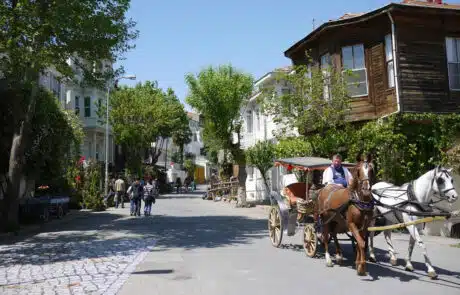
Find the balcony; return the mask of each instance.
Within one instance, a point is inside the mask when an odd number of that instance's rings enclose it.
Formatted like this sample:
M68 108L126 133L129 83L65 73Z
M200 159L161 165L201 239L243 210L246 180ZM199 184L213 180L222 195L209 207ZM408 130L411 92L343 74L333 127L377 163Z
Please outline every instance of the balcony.
M100 128L105 129L105 124L103 124L99 123L99 118L95 117L84 117L80 119L82 119L83 127L86 128ZM109 124L109 132L111 132L111 127Z

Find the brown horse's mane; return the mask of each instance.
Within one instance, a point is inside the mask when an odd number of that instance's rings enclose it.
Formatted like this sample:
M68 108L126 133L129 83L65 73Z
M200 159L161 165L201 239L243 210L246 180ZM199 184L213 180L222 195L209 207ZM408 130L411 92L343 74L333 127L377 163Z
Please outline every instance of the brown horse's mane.
M359 190L358 172L362 163L363 162L359 162L354 168L352 172L352 176L353 176L352 182L349 186L349 190L353 192L355 192Z

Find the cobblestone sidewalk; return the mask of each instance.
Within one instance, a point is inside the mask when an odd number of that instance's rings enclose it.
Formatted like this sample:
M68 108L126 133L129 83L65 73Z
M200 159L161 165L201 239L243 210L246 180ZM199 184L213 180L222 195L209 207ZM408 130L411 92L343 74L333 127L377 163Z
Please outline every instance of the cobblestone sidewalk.
M121 227L116 230L109 224L116 218L121 218L123 226L132 222L126 217L108 213L87 215L71 224L63 225L63 228L35 235L23 240L8 244L0 245L0 294L5 295L25 294L29 295L66 294L115 294L146 255L155 245L155 239L151 236L132 233L125 231ZM142 223L149 224L149 219L145 218ZM76 230L68 230L75 226Z

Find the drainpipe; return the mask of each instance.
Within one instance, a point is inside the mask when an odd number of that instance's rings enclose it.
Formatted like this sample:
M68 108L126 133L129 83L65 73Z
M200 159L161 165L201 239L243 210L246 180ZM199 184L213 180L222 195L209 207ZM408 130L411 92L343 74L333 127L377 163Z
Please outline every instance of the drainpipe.
M382 119L388 117L401 111L400 104L399 80L398 65L398 61L396 49L396 45L395 26L393 18L389 10L387 13L391 23L391 29L392 47L393 61L394 73L395 85L395 89L397 104L397 110L394 112L387 115L381 117L380 119Z

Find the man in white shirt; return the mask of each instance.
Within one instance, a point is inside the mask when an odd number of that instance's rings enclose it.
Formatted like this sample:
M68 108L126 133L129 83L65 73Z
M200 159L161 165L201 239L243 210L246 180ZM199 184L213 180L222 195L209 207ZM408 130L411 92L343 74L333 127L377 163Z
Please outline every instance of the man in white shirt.
M124 208L124 199L125 187L125 183L123 179L122 179L120 175L117 180L115 182L115 208L119 208L118 207L121 203L121 208Z
M342 159L340 155L337 154L333 156L331 166L326 169L323 173L323 178L322 183L327 185L328 184L332 184L339 185L346 188L351 183L353 178L352 175L347 168L342 166Z

